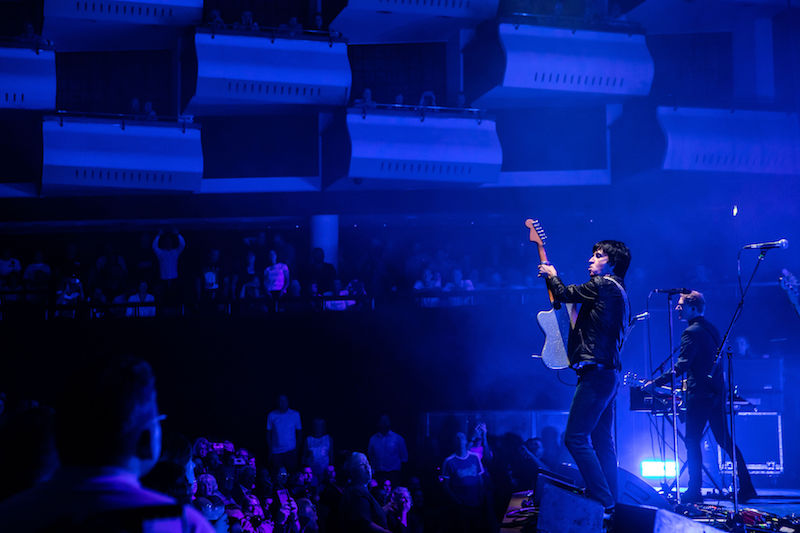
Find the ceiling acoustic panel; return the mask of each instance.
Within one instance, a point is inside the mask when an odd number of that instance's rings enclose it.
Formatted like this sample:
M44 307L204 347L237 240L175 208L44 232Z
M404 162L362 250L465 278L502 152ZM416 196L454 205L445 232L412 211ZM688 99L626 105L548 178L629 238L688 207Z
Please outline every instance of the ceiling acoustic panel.
M53 42L60 52L65 51L166 49L174 47L180 34L186 27L201 24L203 17L203 0L44 0L44 16L43 37Z
M6 48L0 47L0 109L27 109L50 110L55 108L56 87L55 54L52 50L34 50L30 48Z
M452 184L480 184L497 182L502 160L502 152L494 121L468 115L427 113L423 116L413 111L371 110L364 112L358 108L347 113L347 127L352 147L347 177L365 182Z
M185 112L196 115L215 115L235 113L248 113L289 106L342 106L347 103L351 84L351 76L346 44L324 40L272 38L265 34L257 36L244 35L214 34L199 30L195 36L198 74L195 93Z
M43 157L42 194L79 194L144 191L151 192L194 192L199 190L203 171L203 164L200 129L195 126L171 123L126 122L118 120L63 117L45 117L43 124Z
M487 31L465 50L465 83L476 107L487 108L532 107L560 101L564 103L613 102L627 97L648 95L653 80L654 66L643 35L579 30L501 23L496 34Z
M666 152L663 163L663 170L725 172L761 174L794 175L800 174L800 124L796 113L717 109L658 107L657 116L667 141Z

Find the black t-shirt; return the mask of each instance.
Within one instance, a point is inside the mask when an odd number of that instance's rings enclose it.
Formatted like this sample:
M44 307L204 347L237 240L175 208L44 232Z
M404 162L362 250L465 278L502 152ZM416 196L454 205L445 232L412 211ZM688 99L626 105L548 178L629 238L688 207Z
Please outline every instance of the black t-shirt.
M364 486L359 486L351 485L345 489L341 499L340 507L342 526L342 531L356 533L369 531L369 524L374 523L384 528L387 528L387 520L384 511L375 499Z

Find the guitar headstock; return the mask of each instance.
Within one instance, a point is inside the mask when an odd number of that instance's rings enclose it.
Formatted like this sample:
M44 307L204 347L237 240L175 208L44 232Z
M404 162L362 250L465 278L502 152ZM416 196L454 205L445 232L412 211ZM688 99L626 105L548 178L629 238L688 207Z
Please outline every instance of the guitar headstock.
M535 243L542 247L547 239L547 236L540 224L538 220L530 219L525 220L525 226L530 229L529 240Z

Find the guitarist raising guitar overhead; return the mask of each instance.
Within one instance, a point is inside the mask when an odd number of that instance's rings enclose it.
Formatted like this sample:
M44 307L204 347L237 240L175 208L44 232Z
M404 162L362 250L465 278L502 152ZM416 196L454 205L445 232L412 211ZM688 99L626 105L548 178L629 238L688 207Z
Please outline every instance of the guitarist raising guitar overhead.
M577 318L568 335L567 352L570 367L577 372L578 381L571 405L565 433L565 443L584 479L588 496L602 503L608 515L613 514L617 493L617 462L612 433L614 414L614 403L619 383L618 373L621 368L619 355L629 320L630 308L623 280L631 259L630 251L623 242L605 239L595 244L588 262L589 281L580 285L565 285L561 280L555 267L548 263L541 263L538 268L540 276L546 279L547 287L556 302L581 304Z

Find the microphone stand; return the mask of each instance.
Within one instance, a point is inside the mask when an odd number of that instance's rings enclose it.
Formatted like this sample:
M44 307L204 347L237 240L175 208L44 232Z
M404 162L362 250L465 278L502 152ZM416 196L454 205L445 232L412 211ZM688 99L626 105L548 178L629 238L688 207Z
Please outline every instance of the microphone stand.
M737 458L736 458L735 419L733 367L733 352L729 346L728 352L728 383L729 409L728 413L731 429L731 437L732 483L734 510L734 514L738 514L739 510L738 493L739 484ZM764 248L760 250L757 262L746 285L743 290L740 283L741 296L733 315L719 346L712 367L711 375L713 375L729 337L736 322L741 316L745 298L760 264L765 258L768 249ZM738 272L741 276L741 249L737 257Z
M673 450L675 473L676 502L680 503L680 483L679 485L680 470L678 467L678 450L677 399L675 393L675 368L673 338L674 334L673 325L673 317L672 294L668 292L668 306L669 344L671 376L671 410L673 434Z

